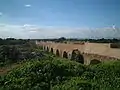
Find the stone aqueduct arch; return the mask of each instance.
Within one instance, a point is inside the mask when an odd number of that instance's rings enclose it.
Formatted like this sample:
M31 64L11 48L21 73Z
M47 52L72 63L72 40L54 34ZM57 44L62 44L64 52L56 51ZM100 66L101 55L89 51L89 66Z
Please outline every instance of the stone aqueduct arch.
M85 63L86 61L84 58L85 57L83 52L82 54L78 49L73 49L73 50L69 52L64 50L65 51L62 51L57 48L58 49L48 46L43 46L43 50L48 51L56 55L57 56L59 56L65 58L69 58L67 59L73 60L82 64L87 64ZM91 59L93 60L89 60L89 65L90 64L97 64L102 62L98 59ZM87 62L87 63L88 63L88 62Z
M56 56L60 56L60 53L58 49L56 51Z
M51 52L54 54L56 54L56 52L57 48L59 52L59 56L62 57L66 58L71 59L71 58L73 56L75 57L73 58L72 59L76 58L78 59L74 59L77 61L81 63L88 64L86 65L91 64L95 64L106 61L120 60L120 54L119 56L120 50L120 49L112 49L108 46L110 46L109 44L105 44L99 43L101 44L95 43L85 43L84 45L82 44L83 45L79 44L70 44L72 43L68 44L61 43L47 42L41 42L43 41L39 42L38 41L37 45L42 46L43 46L43 50ZM74 49L76 48L79 50ZM73 55L74 54L76 55Z
M101 61L96 59L92 59L94 60L90 60L90 64L92 64L92 65L101 63Z
M49 47L47 47L47 51L49 52Z
M66 58L77 61L78 62L84 64L84 58L82 54L80 54L80 51L75 49L73 50L71 51L73 52L68 52L64 50L65 51L60 51L59 49L55 49L51 47L47 46L43 46L43 50L48 51L55 54L56 56L60 56L64 58ZM75 54L75 55L74 56L74 54Z
M84 64L84 57L78 49L74 49L72 52L71 60L74 60L80 63Z
M52 49L51 47L50 52L53 53L53 48Z
M63 53L63 58L68 58L68 54L65 50Z

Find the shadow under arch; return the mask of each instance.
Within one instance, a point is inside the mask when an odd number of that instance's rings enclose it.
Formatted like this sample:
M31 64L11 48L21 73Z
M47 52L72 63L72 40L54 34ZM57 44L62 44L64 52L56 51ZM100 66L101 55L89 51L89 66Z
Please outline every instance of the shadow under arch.
M76 49L72 51L71 60L75 60L75 61L80 63L83 64L84 64L84 57L83 56L78 49Z
M43 46L43 50L47 49L45 48L47 47Z
M49 52L49 47L47 47L47 51Z
M63 54L63 58L68 58L68 55L66 51L64 51Z
M60 56L59 50L57 48L56 52L56 56Z
M51 48L50 52L53 53L53 48Z
M93 65L101 63L101 61L96 59L94 59L90 61L90 65Z

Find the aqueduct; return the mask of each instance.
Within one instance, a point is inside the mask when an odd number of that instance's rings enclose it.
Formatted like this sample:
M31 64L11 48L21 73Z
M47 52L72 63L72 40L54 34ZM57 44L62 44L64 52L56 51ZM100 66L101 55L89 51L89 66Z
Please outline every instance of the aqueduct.
M119 60L120 58L120 49L118 49L110 48L110 44L98 43L92 43L76 44L68 44L62 43L46 42L37 42L38 45L43 47L44 50L51 52L57 55L58 56L65 58L71 59L72 60L76 60L76 61L81 63L84 64L94 64L110 60Z

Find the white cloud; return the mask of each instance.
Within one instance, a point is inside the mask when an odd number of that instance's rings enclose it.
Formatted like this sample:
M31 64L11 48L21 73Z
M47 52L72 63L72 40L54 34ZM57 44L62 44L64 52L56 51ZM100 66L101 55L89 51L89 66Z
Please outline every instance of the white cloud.
M4 15L2 14L4 13L0 12L0 16Z
M32 32L32 30L29 32L34 33L38 32L34 30Z
M31 5L30 4L26 4L25 7L31 7Z
M12 25L4 24L0 24L0 39L1 37L4 38L8 37L23 38L57 38L62 37L77 38L117 38L115 37L120 38L120 28L116 28L116 30L113 30L112 26L111 28L99 28L95 29L85 28L74 28L64 27L60 27L44 26L39 26L26 24L24 25Z

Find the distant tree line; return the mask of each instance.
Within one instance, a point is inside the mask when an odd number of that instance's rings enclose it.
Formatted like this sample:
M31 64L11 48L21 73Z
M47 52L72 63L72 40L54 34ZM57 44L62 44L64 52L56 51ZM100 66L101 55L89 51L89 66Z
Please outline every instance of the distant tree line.
M58 38L54 39L37 39L40 41L46 41L44 42L49 41L59 42L72 41L80 41L85 42L98 43L120 43L120 39L114 39L116 38L111 39L107 39L103 38L99 39L84 39L72 38L68 38L62 37L60 38L56 39Z
M57 43L58 42L62 42L71 41L69 42L76 41L88 42L95 43L120 43L120 39L112 38L114 39L107 39L103 38L99 39L85 39L71 38L59 37L61 38L47 39L17 39L13 38L1 39L0 37L0 45L18 45L25 44L27 42L34 42L34 44L36 40L39 41L43 41L47 42L48 41L52 41Z
M12 38L2 39L0 37L0 45L17 45L26 44L24 43L31 41L28 39L16 39Z

